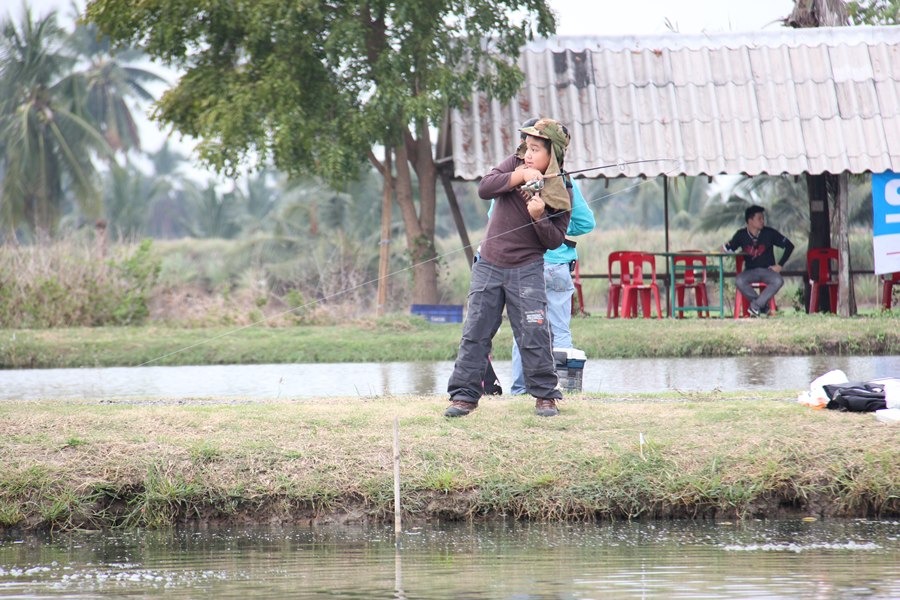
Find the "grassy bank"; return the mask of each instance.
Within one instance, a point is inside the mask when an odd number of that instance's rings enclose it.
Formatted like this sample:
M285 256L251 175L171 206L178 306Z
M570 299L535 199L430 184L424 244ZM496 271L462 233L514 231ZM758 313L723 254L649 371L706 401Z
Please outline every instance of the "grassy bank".
M159 326L0 330L0 368L36 368L156 365L411 361L453 360L461 332L460 324L431 324L418 317L397 316L383 319L358 319L326 325L301 325L289 327L202 328L192 329ZM900 314L880 313L847 319L831 316L785 312L774 318L747 320L720 319L648 320L607 319L597 316L572 318L572 329L576 345L592 358L771 355L900 355ZM494 340L495 358L509 359L512 333L505 324Z
M223 401L123 402L49 401L0 404L0 527L72 529L117 526L163 526L185 521L302 522L312 519L369 519L390 521L393 517L392 423L398 417L400 427L402 508L407 522L423 519L474 519L501 516L545 520L698 517L728 518L772 517L785 513L818 516L900 516L900 468L896 461L897 428L877 422L871 415L811 410L777 394L731 395L712 393L661 397L576 396L563 401L561 417L545 420L532 415L533 404L523 398L490 398L467 419L449 420L440 416L447 401L437 397L352 398L311 401L246 403Z
M533 404L524 398L489 398L470 418L444 420L444 397L331 398L314 401L138 400L0 402L0 528L157 527L185 521L301 522L313 519L393 519L391 427L395 415L401 424L403 509L408 520L510 517L542 520L684 517L742 518L790 513L849 516L900 515L900 470L895 459L897 428L878 423L872 416L809 410L782 393L744 395L712 393L651 396L584 395L566 398L559 419L533 417ZM127 327L0 330L0 361L5 368L180 364L452 360L462 326L431 324L419 318L397 316L321 325L232 328ZM597 317L573 319L574 338L590 357L848 354L892 355L900 350L900 317L881 314L851 319L787 312L775 318L750 320L614 320ZM495 356L508 359L511 333L505 325L495 339Z

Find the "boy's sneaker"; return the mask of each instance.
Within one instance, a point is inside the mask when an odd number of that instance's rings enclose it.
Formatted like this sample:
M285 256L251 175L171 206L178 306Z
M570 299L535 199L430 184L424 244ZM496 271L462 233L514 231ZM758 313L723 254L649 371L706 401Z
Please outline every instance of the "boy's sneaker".
M445 410L444 415L446 417L459 417L466 416L477 408L477 403L455 400L451 400L451 405Z
M559 412L556 399L548 398L537 398L535 402L535 414L539 416L548 417L557 416Z
M748 311L751 316L755 318L760 316L760 311L753 306L751 304L748 308Z

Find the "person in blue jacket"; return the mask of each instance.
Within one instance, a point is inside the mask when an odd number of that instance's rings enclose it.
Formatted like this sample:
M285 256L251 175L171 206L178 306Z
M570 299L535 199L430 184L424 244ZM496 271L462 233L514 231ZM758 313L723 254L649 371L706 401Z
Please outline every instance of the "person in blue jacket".
M570 326L572 297L575 290L572 275L577 257L576 244L568 238L589 233L595 228L596 223L594 214L586 202L577 185L573 181L572 213L566 232L566 241L558 248L546 251L544 255L544 276L553 348L573 348ZM521 357L517 344L513 339L512 352L512 380L510 394L526 394L526 389ZM522 124L522 128L531 127L539 119L530 119ZM493 210L493 201L487 214Z

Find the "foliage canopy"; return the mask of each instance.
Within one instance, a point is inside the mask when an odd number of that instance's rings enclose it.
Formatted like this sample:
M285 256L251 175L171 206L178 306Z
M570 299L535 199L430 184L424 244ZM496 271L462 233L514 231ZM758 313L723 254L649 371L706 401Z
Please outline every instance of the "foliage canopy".
M859 25L863 24L876 25L895 25L900 23L900 0L861 0L847 2L847 8L850 19L853 24Z
M154 117L177 130L200 140L200 158L221 173L235 174L244 163L274 166L295 178L315 174L339 191L360 172L360 165L368 159L384 177L385 193L395 197L404 223L407 249L414 276L413 302L434 303L437 299L435 236L436 183L439 177L431 131L444 120L449 109L466 103L476 89L504 103L521 87L523 76L516 63L521 48L536 34L546 36L555 32L555 18L545 0L397 0L341 0L286 2L279 0L91 0L86 17L116 42L127 42L176 67L183 77L160 100ZM385 149L383 164L374 151L379 145Z
M184 74L179 83L162 97L155 116L183 133L201 139L201 157L217 169L232 173L247 159L272 159L277 167L293 175L310 170L337 184L356 172L375 144L397 145L420 135L417 128L438 124L448 106L463 104L475 88L507 99L519 88L523 76L514 63L520 48L536 33L551 34L556 20L545 2L538 0L443 2L408 0L390 3L349 0L286 3L281 0L152 0L136 3L126 0L92 0L87 7L87 17L115 40L140 46L152 56L172 64Z

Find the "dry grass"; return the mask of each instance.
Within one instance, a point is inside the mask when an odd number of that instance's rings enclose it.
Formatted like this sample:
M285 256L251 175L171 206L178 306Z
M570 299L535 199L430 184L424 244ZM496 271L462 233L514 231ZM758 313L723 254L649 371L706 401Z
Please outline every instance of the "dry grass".
M757 398L703 394L660 398L575 397L564 402L560 418L538 419L526 398L491 398L466 419L448 420L441 416L446 400L434 397L345 398L314 401L241 403L194 400L166 403L88 403L64 401L4 403L0 409L0 465L0 525L34 527L91 527L117 525L161 525L192 519L279 521L319 518L389 518L392 513L392 422L396 416L400 423L403 507L408 516L422 518L475 518L504 514L520 518L549 520L657 517L766 516L785 509L821 515L896 515L900 510L900 470L893 455L898 431L865 415L812 410L772 394Z

